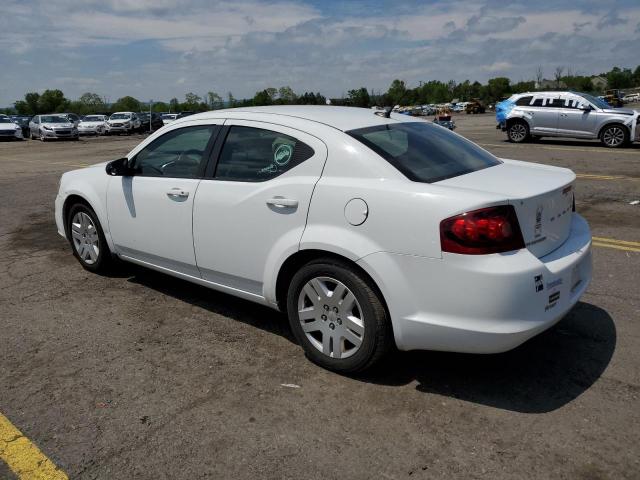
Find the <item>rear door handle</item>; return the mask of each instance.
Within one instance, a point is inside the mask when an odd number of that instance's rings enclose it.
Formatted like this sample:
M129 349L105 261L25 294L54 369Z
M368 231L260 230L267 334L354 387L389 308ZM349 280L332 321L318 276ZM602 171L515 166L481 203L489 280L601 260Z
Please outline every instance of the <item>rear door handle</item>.
M179 188L173 188L166 193L169 198L176 199L184 199L188 198L189 194L189 192Z
M266 204L279 208L294 208L298 206L298 201L294 199L290 199L281 197L274 197L266 201Z

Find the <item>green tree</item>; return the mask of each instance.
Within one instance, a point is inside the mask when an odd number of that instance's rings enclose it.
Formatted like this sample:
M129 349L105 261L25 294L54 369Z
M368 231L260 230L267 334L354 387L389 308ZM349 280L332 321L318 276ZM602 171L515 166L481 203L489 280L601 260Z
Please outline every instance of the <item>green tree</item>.
M487 89L487 99L494 101L499 100L503 97L510 93L510 80L505 77L497 77L488 80Z
M365 87L361 87L361 88L348 91L348 95L351 105L358 107L363 107L368 108L371 102L369 92Z
M209 108L213 110L223 108L223 102L222 98L218 93L211 91L210 90L207 94L208 104Z
M265 89L256 93L253 99L253 105L257 106L272 105L273 101L272 97L269 92Z
M66 99L62 91L58 89L51 90L47 89L38 97L38 111L44 113L58 113L63 112L68 109L70 101Z
M278 96L280 103L285 104L292 104L296 102L297 96L289 86L282 86L278 91Z
M141 104L138 100L133 97L129 96L124 96L126 97L119 98L116 102L112 107L112 111L126 111L137 112L141 110Z
M183 110L187 110L194 111L199 109L199 105L201 101L201 97L194 93L190 92L185 95L185 103L182 104Z
M177 98L176 99L175 97L171 99L169 103L169 111L175 113L177 113L180 108L180 104Z
M153 112L167 112L169 109L169 105L165 102L155 102L152 107Z
M405 82L399 79L395 79L390 86L386 94L391 104L395 105L397 104L401 105L406 102L407 96L407 88Z

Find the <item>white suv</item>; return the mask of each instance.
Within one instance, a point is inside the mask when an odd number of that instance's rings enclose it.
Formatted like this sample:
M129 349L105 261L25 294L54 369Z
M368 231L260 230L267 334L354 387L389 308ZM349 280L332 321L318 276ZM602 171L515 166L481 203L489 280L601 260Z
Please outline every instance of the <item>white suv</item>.
M116 112L111 115L106 123L106 133L107 135L122 133L129 134L140 129L141 125L141 122L136 113L132 112Z
M482 353L510 350L560 320L580 298L591 279L591 235L586 221L573 211L575 174L567 169L497 158L452 131L413 117L345 107L277 106L213 111L179 119L157 131L122 159L63 174L54 207L58 232L69 240L74 254L87 271L104 271L115 257L287 312L292 330L311 360L336 371L358 371L372 365L394 344L402 350L427 349Z

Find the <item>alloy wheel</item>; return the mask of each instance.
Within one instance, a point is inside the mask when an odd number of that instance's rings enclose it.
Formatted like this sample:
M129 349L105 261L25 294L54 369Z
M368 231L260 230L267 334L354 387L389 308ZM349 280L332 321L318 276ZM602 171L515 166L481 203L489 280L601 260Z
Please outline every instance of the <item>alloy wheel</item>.
M623 130L619 127L612 127L608 129L603 133L603 140L605 144L612 147L616 147L621 145L624 141L625 135Z
M520 123L516 123L510 127L510 132L512 140L516 141L517 142L521 141L525 138L527 134L525 126Z
M298 317L303 331L310 343L318 350L328 357L338 359L347 358L355 354L360 348L364 339L365 329L363 312L355 296L346 285L335 279L328 277L315 277L306 283L299 294L298 303Z
M80 259L87 265L93 265L98 259L100 251L100 242L98 233L95 225L92 219L87 213L80 211L75 214L71 223L71 234L74 247Z

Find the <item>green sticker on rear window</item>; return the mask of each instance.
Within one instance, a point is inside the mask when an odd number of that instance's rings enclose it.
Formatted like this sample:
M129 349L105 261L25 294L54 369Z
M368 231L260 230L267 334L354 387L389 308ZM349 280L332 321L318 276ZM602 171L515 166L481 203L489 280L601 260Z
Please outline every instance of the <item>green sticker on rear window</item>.
M293 146L288 144L282 144L277 147L274 153L274 162L279 166L283 166L288 164L291 159L293 155Z

